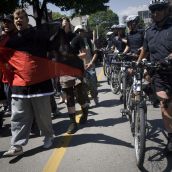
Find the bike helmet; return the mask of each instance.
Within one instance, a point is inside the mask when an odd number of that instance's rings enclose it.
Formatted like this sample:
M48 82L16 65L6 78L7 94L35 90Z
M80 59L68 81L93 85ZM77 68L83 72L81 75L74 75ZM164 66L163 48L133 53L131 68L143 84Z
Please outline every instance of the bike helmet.
M151 0L149 6L149 10L152 10L158 8L163 8L168 6L169 4L169 0Z
M115 24L111 26L111 29L116 29L118 25L116 24Z
M77 25L76 27L75 25L74 32L75 32L78 33L76 32L84 31L85 30L83 26L81 25Z
M139 16L137 15L131 15L126 18L126 23L128 23L134 21L138 22L139 20Z
M126 25L124 24L118 24L117 27L119 29L126 29Z
M109 36L113 34L114 33L110 31L106 33L106 36Z

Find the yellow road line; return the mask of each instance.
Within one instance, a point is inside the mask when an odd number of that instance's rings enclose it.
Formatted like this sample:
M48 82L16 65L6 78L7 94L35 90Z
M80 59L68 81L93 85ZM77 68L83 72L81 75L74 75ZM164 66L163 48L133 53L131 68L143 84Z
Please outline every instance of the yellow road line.
M73 136L74 135L72 135L65 133L63 136L63 140L62 138L60 142L57 147L58 148L55 148L47 163L44 167L43 172L57 172L57 171L62 160L69 144ZM103 71L102 69L98 76L98 80L102 80L101 79L103 76ZM80 113L76 116L76 120L78 124L79 119L81 115L81 113Z
M43 170L43 172L56 172L60 164L61 160L62 160L65 153L67 149L67 147L69 144L72 138L72 135L70 135L66 133L65 132L64 137L61 141L58 147L58 148L55 149L52 154L48 161Z
M102 68L97 78L99 82L101 80L104 74L103 70Z

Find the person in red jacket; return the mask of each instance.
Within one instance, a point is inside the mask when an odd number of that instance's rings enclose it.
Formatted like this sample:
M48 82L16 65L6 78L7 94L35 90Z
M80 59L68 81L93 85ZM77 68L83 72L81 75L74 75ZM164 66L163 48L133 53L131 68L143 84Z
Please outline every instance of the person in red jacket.
M4 75L1 75L1 95L0 99L2 100L6 99L5 100L5 102L3 101L4 111L5 112L1 113L0 120L0 128L2 127L3 121L3 116L4 114L7 115L11 114L11 89L9 84L7 80ZM16 31L16 29L13 20L13 16L11 14L4 16L2 19L2 26L1 24L2 31L2 35L0 37L0 46L5 46L6 43L11 35L13 35Z

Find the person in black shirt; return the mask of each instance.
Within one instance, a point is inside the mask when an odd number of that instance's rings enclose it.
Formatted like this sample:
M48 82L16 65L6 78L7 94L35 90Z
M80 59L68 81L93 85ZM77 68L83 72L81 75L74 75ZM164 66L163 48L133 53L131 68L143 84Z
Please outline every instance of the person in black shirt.
M124 51L124 55L125 54L129 52L132 53L134 58L136 58L133 60L136 60L137 59L142 47L143 43L144 34L138 30L139 16L135 15L131 15L126 18L127 25L129 30L129 32L127 36L127 45Z
M79 78L67 75L65 76L60 77L60 83L62 87L62 89L66 96L67 102L67 107L70 120L70 124L67 131L68 134L74 134L78 129L78 128L75 117L76 116L75 101L75 95L77 98L78 103L81 105L82 113L82 115L79 122L80 124L84 124L87 122L88 112L88 96L84 88L83 77ZM72 32L70 21L68 18L63 18L62 21L62 27L64 30L66 34L68 40L71 44L71 49L72 53L78 55L81 59L85 57L86 53L85 52L85 45L83 40L82 37L81 37L75 33ZM84 67L83 65L83 69L84 71Z
M114 52L117 52L122 53L124 50L126 46L127 41L126 38L125 29L126 31L126 26L124 24L120 24L116 26L117 34L117 35L112 38L112 43L114 47L113 50L114 48Z
M149 9L151 13L153 21L153 24L146 31L144 39L143 48L139 57L138 61L139 63L142 59L146 57L149 52L150 54L150 59L152 62L156 62L160 63L166 59L172 59L172 22L170 18L169 17L169 1L167 0L158 0L160 1L151 0L150 4L149 5ZM172 71L160 70L153 75L153 79L157 96L159 97L160 101L162 115L166 131L168 132L168 141L167 145L165 149L165 153L172 153L172 100L172 76L171 78Z

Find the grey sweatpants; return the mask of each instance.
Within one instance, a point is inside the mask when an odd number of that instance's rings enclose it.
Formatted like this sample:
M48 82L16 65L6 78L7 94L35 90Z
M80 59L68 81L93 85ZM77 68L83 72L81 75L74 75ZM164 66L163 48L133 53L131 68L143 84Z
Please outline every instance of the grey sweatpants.
M33 118L34 116L36 119L36 121L41 132L41 135L46 136L53 136L53 132L51 116L50 96L40 96L42 97L26 98L12 98L12 105L11 128L12 136L11 141L11 145L14 146L18 145L21 146L26 145L28 141L31 129Z

